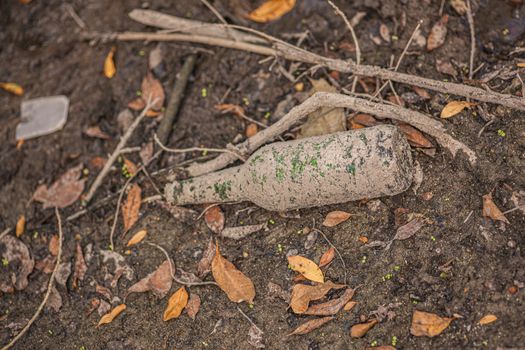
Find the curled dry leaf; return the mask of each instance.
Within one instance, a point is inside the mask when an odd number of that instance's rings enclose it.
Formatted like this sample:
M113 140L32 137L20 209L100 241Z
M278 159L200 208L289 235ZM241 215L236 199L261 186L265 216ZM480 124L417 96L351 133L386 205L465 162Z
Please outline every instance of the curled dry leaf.
M403 240L407 239L411 237L419 231L426 223L426 222L425 218L421 217L417 217L415 218L404 225L401 226L397 229L396 234L394 237L394 240Z
M88 127L85 131L84 129L84 134L88 136L88 137L97 138L105 140L108 140L112 138L107 134L101 130L99 126L91 126L93 127Z
M4 83L0 82L0 88L4 89L4 90L17 96L21 96L24 94L24 90L19 84L13 83Z
M447 33L447 27L449 16L445 14L438 22L436 22L432 28L427 40L427 51L431 51L443 45L445 41Z
M152 106L152 110L158 111L162 108L164 103L165 95L163 88L159 80L156 79L151 72L148 72L144 78L141 85L142 95L143 99L147 101L151 97L151 101L156 100L156 102Z
M108 300L111 300L113 296L112 295L111 291L107 288L103 286L96 283L95 292L103 296Z
M329 213L328 213L324 220L322 224L327 227L333 227L347 220L351 217L352 214L342 211L333 211Z
M106 324L110 323L121 313L126 309L126 305L124 304L120 304L114 308L108 313L101 317L101 318L97 326L98 327L104 324Z
M492 220L506 222L504 223L511 224L505 216L495 204L492 199L492 194L488 194L483 196L483 216L491 218Z
M288 261L289 267L293 270L301 274L309 280L320 283L324 283L324 278L323 273L317 264L309 259L301 256L289 256Z
M139 293L143 292L152 291L158 298L162 299L169 291L171 287L172 283L172 279L170 261L166 259L155 271L149 274L145 277L130 287L127 292L128 294L134 292Z
M266 0L262 5L250 13L248 14L248 18L253 21L261 23L264 23L278 19L293 9L297 0Z
M192 293L186 306L186 311L189 317L193 320L195 320L196 316L200 309L201 301L200 297L196 294Z
M441 113L440 117L444 119L449 118L458 114L464 110L465 108L469 108L476 105L476 103L469 102L465 101L451 101L445 106L441 112Z
M48 188L45 184L38 187L33 195L33 199L43 203L43 209L52 207L63 208L73 204L80 196L84 189L85 183L85 179L79 179L82 174L83 165L79 164L78 166L70 169L65 173L54 183Z
M306 315L327 316L336 314L350 301L354 294L354 290L348 288L343 294L343 295L336 299L323 303L310 306L304 313Z
M422 336L433 337L438 335L442 333L450 324L455 318L441 317L435 314L421 311L415 310L412 317L412 321L410 331L412 335L417 336Z
M216 248L214 242L213 244L213 239L210 238L210 240L206 249L203 253L203 254L198 264L197 269L197 274L200 278L204 278L211 270L211 264L213 259L215 255Z
M88 268L87 267L84 257L83 253L82 248L79 242L77 242L76 249L76 253L74 269L73 278L73 286L75 289L78 285L78 280L82 281L84 278Z
M126 232L135 224L138 219L139 215L142 198L141 197L141 187L137 184L133 184L127 196L126 202L122 205L122 213L124 224L124 232Z
M128 247L139 243L146 237L147 233L147 231L146 230L142 230L133 235L133 237L127 242L126 246L128 246Z
M272 282L268 282L268 293L267 295L272 298L279 298L289 304L290 302L291 296L290 292L284 290L281 286L277 284Z
M329 316L327 317L313 319L302 324L295 329L292 333L288 334L288 336L295 335L303 335L308 333L319 328L323 325L332 320L334 317Z
M214 108L224 113L228 113L229 112L240 118L241 118L245 115L245 111L244 110L241 106L233 104L218 104L214 106Z
M180 288L169 298L167 307L164 312L163 318L164 322L174 318L178 318L182 312L182 311L188 302L188 294L184 286Z
M104 70L104 75L109 79L111 79L116 73L116 67L114 61L114 55L116 51L116 47L112 47L105 58L103 72Z
M4 267L0 276L0 291L7 293L14 292L14 289L18 290L22 290L26 288L28 284L28 276L33 271L34 265L34 261L27 247L22 241L11 235L6 235L0 239L0 250L3 261L8 261L8 266ZM15 271L11 271L12 268Z
M415 147L424 148L430 148L434 147L430 140L424 136L422 132L411 126L407 124L399 124L398 127L403 133L409 142L409 144Z
M216 245L216 252L212 262L212 275L219 286L227 295L231 301L238 303L246 301L252 304L256 294L254 285L252 281L240 271L230 262L221 256L218 245Z
M133 110L137 111L145 109L146 103L142 97L138 97L128 103L127 107Z
M461 16L465 15L466 14L468 9L466 4L465 1L466 0L450 0L450 3L454 10Z
M234 227L228 227L223 229L220 235L223 237L238 240L242 239L253 233L257 232L267 227L264 222L263 224L253 225L249 225Z
M204 217L206 224L211 231L217 234L220 234L224 228L224 224L225 220L224 214L220 206L216 205L208 209L205 213Z
M319 264L319 267L323 267L329 264L334 259L335 255L335 248L333 247L331 247L321 256Z
M497 316L496 316L492 314L487 314L480 319L478 323L481 325L486 325L494 322L498 319Z
M349 301L345 306L344 304L343 310L345 311L349 311L353 309L353 307L358 303L355 301Z
M246 127L246 131L245 133L247 138L249 138L257 134L258 130L257 124L253 123L251 123Z
M295 314L301 314L305 312L308 308L310 302L321 299L332 289L340 289L346 287L345 285L338 284L328 281L325 283L312 286L303 284L296 284L293 288L290 300L290 306Z
M369 330L375 326L375 325L379 322L375 319L370 320L370 321L352 326L351 329L350 334L352 338L360 338L364 336Z
M26 222L25 215L20 215L18 220L17 220L15 232L16 237L18 238L23 234L25 230L25 226Z

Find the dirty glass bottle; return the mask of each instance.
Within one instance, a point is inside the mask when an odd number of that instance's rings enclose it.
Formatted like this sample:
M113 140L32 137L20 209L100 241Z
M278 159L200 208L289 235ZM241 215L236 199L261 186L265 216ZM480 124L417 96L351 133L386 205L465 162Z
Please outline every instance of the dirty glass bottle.
M165 193L168 201L178 205L240 201L250 201L266 210L281 211L339 203L361 199L395 195L408 189L412 183L414 168L410 147L406 139L396 126L388 125L381 125L373 127L290 141L271 143L259 149L242 165L194 178L170 183L166 186Z

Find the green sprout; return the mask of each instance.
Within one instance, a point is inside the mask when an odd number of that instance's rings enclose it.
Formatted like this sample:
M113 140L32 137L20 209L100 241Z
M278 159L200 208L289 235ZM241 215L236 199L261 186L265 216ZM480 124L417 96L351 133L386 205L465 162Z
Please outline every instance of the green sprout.
M360 262L363 264L365 264L367 261L367 256L365 255L364 254L361 258Z
M284 248L279 242L277 245L277 251L280 253L282 253L284 249Z
M497 132L500 137L505 137L506 135L506 134L503 130L499 129L498 130Z
M373 347L376 347L378 345L378 341L376 340L372 340L374 341L371 341L370 345Z
M242 99L243 103L247 106L250 105L250 101L249 101L248 97L243 97Z
M395 276L391 273L388 273L382 277L382 280L385 281L392 279Z
M397 343L398 339L396 336L392 336L391 343L391 345L395 347Z
M10 264L9 263L8 259L4 258L2 258L2 266L6 267Z
M431 235L430 238L433 242L436 242L437 240L435 236Z
M401 267L397 265L396 264L393 268L395 272L396 271L397 272L401 270Z
M275 220L271 219L269 219L268 222L269 224L274 225L275 224Z
M201 96L204 98L206 98L208 95L207 89L206 88L202 88L201 91Z

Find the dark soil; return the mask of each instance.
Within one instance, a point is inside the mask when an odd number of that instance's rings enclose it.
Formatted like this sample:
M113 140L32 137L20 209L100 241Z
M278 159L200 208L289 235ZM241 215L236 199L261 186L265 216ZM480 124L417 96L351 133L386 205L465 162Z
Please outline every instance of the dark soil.
M268 349L362 349L373 344L388 345L395 335L398 349L519 348L525 338L525 290L510 293L508 288L525 282L525 217L519 209L507 215L511 225L502 226L482 217L482 195L493 191L494 201L504 211L514 207L509 200L512 191L525 190L525 120L521 113L496 106L484 106L496 119L478 138L478 133L487 121L470 110L444 122L449 132L476 151L480 163L472 168L461 154L456 160L439 148L434 158L413 150L424 171L424 180L417 194L410 191L378 202L356 203L302 210L298 219L284 218L263 209L235 214L251 204L224 205L227 226L269 222L269 230L239 241L219 240L223 254L254 281L257 292L254 307L240 306L264 332L264 341ZM0 91L0 231L15 224L20 214L27 216L27 231L21 238L37 261L47 256L47 241L58 231L52 210L29 200L40 183L50 184L68 169L82 162L89 169L88 186L98 171L90 165L91 158L111 154L120 136L116 115L134 98L147 69L147 56L155 43L116 43L117 75L109 81L102 73L103 60L113 44L91 44L80 39L80 31L59 0L35 1L25 6L14 0L0 1L0 81L16 81L26 89L23 99L62 94L70 98L69 120L62 131L28 141L17 151L14 137L22 98ZM86 278L76 287L58 288L64 303L59 313L46 309L15 347L19 349L248 349L248 322L221 290L212 286L190 288L203 299L201 309L194 322L185 313L178 319L163 323L162 316L166 303L149 293L131 294L125 301L128 309L111 324L96 329L98 312L85 316L97 283L108 285L99 251L107 249L116 200L64 226L64 261L74 261L76 243L93 246L94 257L88 264ZM223 147L246 129L243 121L228 115L219 115L213 107L229 91L225 103L244 104L247 114L260 121L289 95L295 93L292 83L254 54L207 46L201 51L169 146L176 147L203 146ZM354 298L359 303L352 312L340 312L335 320L308 335L285 337L308 317L294 315L284 302L268 297L268 281L290 289L293 276L287 266L286 253L293 249L316 261L329 246L320 236L311 250L305 250L303 229L321 221L331 210L344 210L355 215L337 227L323 230L344 257L350 287L360 286ZM365 62L388 67L392 55L399 56L418 20L423 19L422 30L425 37L437 19L441 1L419 0L392 1L358 0L336 2L350 18L358 10L368 12L357 28ZM303 47L331 57L352 58L353 54L338 48L342 41L352 42L343 23L322 0L303 0L284 18L264 26L246 22L237 15L242 7L255 8L256 1L213 1L214 5L232 22L248 25L295 42L284 34L311 32ZM476 78L500 68L513 68L521 54L508 55L510 50L521 45L525 12L499 0L480 0L476 16L478 52L475 65L484 64ZM193 224L182 224L156 205L143 205L137 228L148 229L150 240L164 247L180 268L193 272L212 233L201 220ZM464 80L468 71L469 33L465 17L459 17L446 1L445 12L450 15L446 45L432 52L410 51L400 70L435 79ZM6 344L19 329L12 325L23 324L32 316L43 297L49 276L35 270L30 276L26 290L0 296L0 344ZM134 1L70 1L74 9L92 31L147 30L127 17L127 12L148 3ZM370 241L388 241L395 234L394 211L397 207L423 214L434 221L407 241L395 242L389 250L365 247L357 238L367 236ZM135 271L135 281L121 280L114 293L122 299L129 286L155 269L165 259L161 252L147 245L140 245L124 257ZM411 314L416 309L447 316L463 315L435 339L410 336ZM150 9L216 23L216 18L198 1L158 1L149 2ZM166 77L161 81L168 95L185 56L196 49L192 44L165 43ZM395 319L378 323L363 339L351 339L348 329L380 306L397 303ZM97 193L95 202L120 189L126 180L116 166ZM408 106L438 117L447 100L459 98L431 93L433 100ZM138 146L150 140L158 122L149 118L129 143ZM377 46L371 39L382 21L399 40ZM436 71L436 59L452 61L459 69L456 79ZM86 137L82 131L95 124L114 138L110 142ZM511 86L512 80L494 80L489 84L495 90L517 94L521 86ZM343 282L344 270L336 259L326 274L331 281ZM198 156L194 154L165 157L158 168ZM480 317L494 313L499 320L487 326L477 325ZM141 181L144 196L157 194L148 181ZM125 252L119 223L115 251ZM62 211L64 217L81 209L79 203ZM352 81L342 73L338 81L345 87ZM434 197L426 202L419 194L432 191ZM412 90L408 86L397 86L399 94ZM313 77L327 77L321 69ZM138 154L129 157L138 164ZM288 69L290 62L280 62Z

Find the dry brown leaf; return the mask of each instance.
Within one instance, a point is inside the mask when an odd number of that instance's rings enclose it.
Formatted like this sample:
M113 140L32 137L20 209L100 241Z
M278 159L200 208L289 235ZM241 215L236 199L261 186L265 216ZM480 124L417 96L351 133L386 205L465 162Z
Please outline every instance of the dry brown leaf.
M166 259L155 271L149 274L145 277L130 287L127 292L128 294L133 292L138 293L152 291L158 298L162 299L169 291L171 287L172 283L172 279L170 261ZM173 270L173 275L175 272Z
M406 103L402 97L398 96L391 94L393 95L388 95L387 100L393 104L395 105L399 105L399 106L403 107L407 104Z
M427 51L431 51L443 45L445 41L447 33L447 27L449 16L445 14L439 21L434 24L429 35L427 39Z
M327 316L336 314L350 301L354 294L354 290L350 289L347 289L342 296L336 299L323 303L310 306L304 313L306 315Z
M424 89L417 86L412 86L412 88L416 94L420 96L421 98L426 99L431 99L431 97L429 93Z
M469 108L476 105L476 103L469 102L465 101L451 101L445 106L441 112L441 113L440 117L444 119L449 118L458 114L464 110L465 108Z
M364 336L369 330L375 326L378 322L375 318L365 323L357 324L351 327L351 329L350 334L352 338L360 338Z
M149 142L145 144L144 144L141 149L139 153L140 158L143 164L145 164L149 163L149 162L153 156L154 149L153 142Z
M487 217L492 219L493 220L501 221L510 224L508 220L505 216L495 204L493 201L492 196L491 194L487 194L482 197L483 199L483 209L482 213L484 217Z
M83 165L79 164L78 166L70 169L65 173L54 183L49 188L44 184L38 187L33 195L33 199L43 203L43 209L52 207L63 208L73 204L80 196L84 189L85 183L85 179L79 179L82 174Z
M320 283L324 283L324 278L323 273L317 264L311 260L307 258L300 256L288 256L288 261L289 267L293 270L300 273L309 280Z
M336 284L328 280L326 283L312 286L303 284L296 284L293 288L292 293L290 299L290 306L295 314L301 314L305 312L308 308L310 302L321 299L332 289L340 289L346 287L345 285Z
M343 310L345 311L349 311L353 309L353 307L358 303L355 301L349 301L345 306L344 304Z
M332 320L334 317L329 316L327 317L313 319L302 324L295 329L292 333L288 334L288 336L295 335L303 335L308 333L319 328L323 325Z
M517 67L521 68L525 68L525 62L519 62L518 64L517 62Z
M19 84L13 83L1 83L0 81L0 88L4 89L4 90L17 96L21 96L24 94L24 90Z
M358 240L362 243L365 244L367 244L369 241L368 237L364 236L359 236Z
M137 222L139 215L142 198L141 197L141 187L137 184L133 184L131 188L128 193L126 201L122 206L122 213L124 224L124 233L126 232Z
M155 111L150 109L150 110L147 111L145 115L146 115L146 117L154 118L157 117L163 113L160 111Z
M379 122L372 116L368 114L364 114L360 113L361 114L358 114L353 117L353 121L361 125L368 127L379 125Z
M107 160L106 158L98 156L95 156L97 157L93 157L90 161L90 164L93 168L98 169L102 169L104 166Z
M297 0L266 0L263 4L253 11L248 14L248 18L253 21L261 23L264 23L278 19L293 9Z
M142 97L138 97L128 103L127 107L133 110L137 111L145 109L146 103Z
M436 68L438 72L456 77L457 76L457 72L454 67L448 60L444 60L436 59Z
M16 225L15 233L17 238L21 236L24 232L25 230L25 226L26 222L25 215L20 215Z
M257 124L253 123L251 123L246 127L246 131L245 133L247 138L249 138L257 134L258 130Z
M454 10L461 16L465 15L466 14L468 9L466 4L464 0L450 0L450 3Z
M331 247L321 256L319 264L319 267L323 267L329 264L334 259L335 255L335 248L333 247Z
M386 25L383 23L381 23L379 29L379 33L381 37L385 42L390 43L391 43L391 37L390 30L387 25Z
M53 285L50 291L50 293L48 299L46 303L46 308L54 310L56 312L58 312L62 306L63 305L62 298L55 285Z
M116 51L116 47L114 46L113 46L108 53L105 59L104 64L104 75L109 79L111 79L116 73L116 67L114 61L114 55Z
M241 226L233 227L227 227L223 229L220 235L223 237L238 240L242 239L253 233L257 232L267 227L267 223L262 223L264 224L250 225Z
M98 327L104 324L106 324L110 323L121 313L126 309L126 305L124 304L120 304L114 308L108 313L101 317L101 318L97 326Z
M144 78L142 82L141 88L142 92L142 96L145 101L151 98L151 102L156 99L156 102L152 106L152 110L158 111L162 108L164 103L165 95L163 88L160 82L153 76L151 72L148 72Z
M224 224L225 220L224 214L219 205L217 205L212 207L207 210L204 216L205 221L209 229L216 234L220 234L224 228Z
M107 134L101 130L99 126L91 126L93 127L88 127L85 131L84 129L84 134L90 137L108 140L112 138Z
M85 261L84 256L80 242L77 241L76 250L75 263L74 267L73 280L72 284L75 289L78 285L78 280L82 281L85 277L87 270L88 269Z
M138 167L130 160L126 158L124 158L124 165L126 170L128 174L132 176L136 174L138 170Z
M354 130L365 128L365 126L355 122L354 120L351 120L350 119L348 128Z
M216 248L212 238L211 237L208 245L205 251L204 251L200 260L197 267L197 274L200 278L204 278L211 270L211 264L213 259L215 255Z
M186 306L186 311L189 317L193 320L195 320L196 316L200 309L201 301L200 297L199 296L195 294L191 294L191 295L188 302Z
M6 235L0 239L0 248L2 258L9 262L8 266L4 266L0 275L0 291L7 293L13 293L15 288L17 290L22 290L26 288L28 284L28 276L33 270L35 264L27 246L19 239L11 235Z
M523 215L525 215L525 191L520 190L518 191L513 191L510 199L512 203L513 203L515 207L519 208Z
M481 325L486 325L494 322L498 319L497 316L496 316L492 314L487 314L480 319L478 323Z
M403 240L407 239L411 237L419 231L426 223L427 222L425 218L420 217L416 217L416 218L401 226L397 229L396 234L394 237L394 240Z
M182 312L182 311L188 302L188 294L184 286L176 291L168 300L168 304L164 312L163 318L164 322L174 318L178 318Z
M435 314L421 311L415 310L412 317L412 321L410 331L412 335L417 336L422 336L433 337L438 335L442 333L450 324L454 319L454 318L441 317Z
M286 291L278 284L272 282L268 282L268 291L267 295L272 298L279 298L286 302L288 305L290 302L291 296L290 292Z
M212 275L219 286L227 295L231 301L238 303L246 301L252 304L256 294L254 285L252 281L240 271L230 262L221 256L218 245L216 245L216 252L212 262Z
M51 255L56 256L58 255L59 239L58 235L53 235L50 240L48 245L48 249Z
M141 230L135 234L127 243L126 246L128 246L128 247L139 243L146 237L147 233L147 231L145 230Z
M432 143L424 136L422 132L411 126L407 124L399 124L398 127L403 133L411 145L415 147L426 148L430 148L434 147Z
M352 214L342 211L333 211L329 213L328 213L322 224L327 227L333 227L347 220L351 217Z
M245 115L245 111L244 110L241 106L233 104L218 104L214 106L214 108L224 113L230 112L239 118L241 118Z

